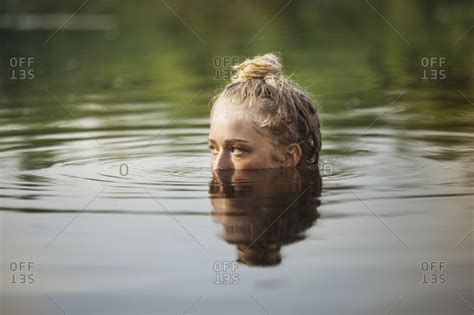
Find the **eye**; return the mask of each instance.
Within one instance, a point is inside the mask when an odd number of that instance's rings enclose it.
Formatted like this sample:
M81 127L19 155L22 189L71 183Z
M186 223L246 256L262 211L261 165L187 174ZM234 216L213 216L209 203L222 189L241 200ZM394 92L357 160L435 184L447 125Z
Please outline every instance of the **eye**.
M231 151L232 153L237 155L245 153L245 150L241 148L233 146L232 148L231 146Z
M215 155L218 154L218 150L217 149L214 145L210 144L209 145L209 149L211 152L211 153Z

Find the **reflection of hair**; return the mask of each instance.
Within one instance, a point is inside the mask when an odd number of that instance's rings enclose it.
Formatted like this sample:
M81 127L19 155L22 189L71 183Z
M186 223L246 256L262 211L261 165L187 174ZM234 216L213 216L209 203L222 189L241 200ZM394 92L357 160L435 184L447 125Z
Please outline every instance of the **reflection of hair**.
M246 265L251 266L258 266L262 267L267 266L274 266L280 264L282 260L280 250L282 246L275 244L271 244L265 247L255 248L250 248L245 245L237 245L238 255L237 261Z
M216 101L221 98L227 99L238 105L245 105L257 114L252 116L254 125L271 135L276 143L280 145L288 145L296 142L301 146L302 154L300 165L317 164L321 147L320 124L315 104L304 90L295 83L287 79L282 73L282 66L278 57L273 54L266 54L262 56L257 56L252 59L248 59L238 65L234 66L235 73L232 80L216 98Z
M237 245L238 255L238 261L250 266L270 266L279 264L281 260L280 250L282 246L297 242L305 238L304 232L311 227L319 216L317 209L320 203L319 198L321 190L321 179L317 171L310 176L299 176L300 172L293 168L283 168L271 170L248 171L238 176L238 182L234 181L236 176L231 173L220 175L218 179L214 178L210 186L210 197L229 201L224 209L214 208L213 215L228 218L222 221L225 230L222 238L229 243Z

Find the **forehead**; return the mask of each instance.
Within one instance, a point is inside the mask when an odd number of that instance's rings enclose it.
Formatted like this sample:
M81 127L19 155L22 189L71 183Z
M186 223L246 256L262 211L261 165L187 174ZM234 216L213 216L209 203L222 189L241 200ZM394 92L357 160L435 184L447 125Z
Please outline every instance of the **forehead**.
M255 137L261 134L256 131L256 130L251 123L252 113L248 111L245 105L238 105L227 102L225 100L221 99L214 104L211 115L210 138L217 140L222 139L229 139L238 138L243 139Z
M240 102L231 97L227 97L222 94L215 102L212 108L211 116L222 117L226 117L233 116L233 118L243 119L248 118L251 113L249 109L249 105L245 103Z

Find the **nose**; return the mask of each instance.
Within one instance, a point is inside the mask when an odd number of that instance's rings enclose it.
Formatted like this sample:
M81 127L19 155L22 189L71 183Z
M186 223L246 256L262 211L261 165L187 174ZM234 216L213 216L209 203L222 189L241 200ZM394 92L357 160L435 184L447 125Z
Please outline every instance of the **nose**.
M221 150L213 162L212 170L225 170L234 169L234 167L230 154L224 150Z

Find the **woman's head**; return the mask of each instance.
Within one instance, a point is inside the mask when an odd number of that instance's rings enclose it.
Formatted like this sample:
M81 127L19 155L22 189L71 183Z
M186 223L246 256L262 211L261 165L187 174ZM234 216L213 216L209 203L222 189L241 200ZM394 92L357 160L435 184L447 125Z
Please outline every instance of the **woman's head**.
M320 126L316 106L304 90L283 75L280 61L273 53L248 59L233 68L235 72L230 83L215 98L211 114L211 123L209 135L209 144L212 154L211 165L213 169L250 169L306 166L317 165L321 146Z

